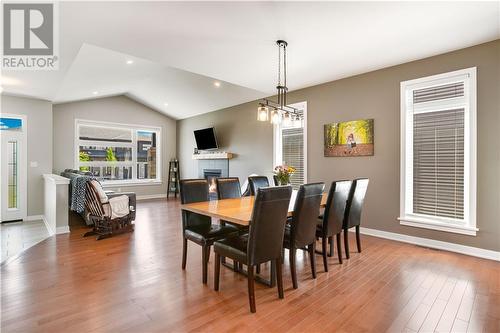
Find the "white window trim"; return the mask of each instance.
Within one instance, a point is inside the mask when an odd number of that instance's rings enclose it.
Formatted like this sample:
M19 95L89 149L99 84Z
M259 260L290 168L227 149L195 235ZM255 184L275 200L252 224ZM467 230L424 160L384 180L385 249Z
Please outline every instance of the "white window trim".
M477 96L476 83L477 71L475 67L465 69L402 82L400 91L401 101L401 149L400 182L400 215L398 219L402 225L462 234L475 236L478 229L476 225L476 197L477 147ZM413 137L412 127L407 125L413 118L407 117L408 113L407 107L408 99L412 97L407 94L409 89L414 89L447 83L454 78L459 80L468 77L465 81L465 98L450 99L446 101L447 106L450 102L455 102L461 106L465 106L464 144L464 222L452 219L423 216L411 213L412 201L412 191L413 178L411 165L413 161L412 148ZM426 104L430 110L438 110L441 101L423 103L419 108L419 112L426 112Z
M304 182L307 183L308 181L308 169L307 164L308 164L307 135L307 101L296 103L287 105L297 109L303 110L304 117L303 130L304 159ZM273 167L282 164L282 152L280 124L276 124L278 125L273 125Z
M137 179L137 171L136 162L115 162L116 165L128 165L132 166L132 172L133 178L129 180L103 180L101 185L105 188L118 186L157 185L162 185L162 170L161 149L162 143L161 139L162 131L161 127L157 127L120 123L82 119L75 119L74 136L74 169L79 170L79 166L83 163L79 161L79 125L86 125L101 126L111 128L121 128L132 129L132 141L136 142L135 137L137 131L154 131L157 135L157 175L156 179ZM132 150L132 156L137 156L137 147L132 143L107 143L108 146L131 146ZM104 143L100 141L86 141L89 143L96 145L101 145ZM101 163L99 162L88 162L94 165Z

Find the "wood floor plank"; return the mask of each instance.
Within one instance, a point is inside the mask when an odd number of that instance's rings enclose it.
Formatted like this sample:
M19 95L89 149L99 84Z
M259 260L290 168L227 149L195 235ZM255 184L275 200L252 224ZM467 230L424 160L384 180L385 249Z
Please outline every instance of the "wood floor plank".
M467 281L461 280L456 283L451 295L450 296L448 302L439 322L436 328L436 332L450 332L453 325L467 285Z

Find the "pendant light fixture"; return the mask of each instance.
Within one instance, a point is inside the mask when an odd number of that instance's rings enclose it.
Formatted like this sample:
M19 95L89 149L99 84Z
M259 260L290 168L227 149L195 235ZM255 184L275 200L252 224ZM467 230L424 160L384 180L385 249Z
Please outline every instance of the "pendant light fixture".
M278 80L276 88L277 90L277 102L267 99L263 99L259 104L257 111L257 121L269 121L273 124L278 124L283 122L286 127L290 126L297 121L298 118L301 124L301 115L300 110L289 106L287 106L287 94L288 90L287 83L287 71L286 50L288 43L283 40L277 40L276 43L278 47ZM271 113L269 118L269 111L271 108Z
M257 120L260 121L268 121L269 119L269 108L266 106L262 105L258 107Z

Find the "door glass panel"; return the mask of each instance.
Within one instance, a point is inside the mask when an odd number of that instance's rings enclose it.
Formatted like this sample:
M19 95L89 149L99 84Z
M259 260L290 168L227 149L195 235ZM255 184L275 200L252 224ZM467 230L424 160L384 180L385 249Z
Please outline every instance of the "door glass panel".
M8 141L8 208L18 208L18 141Z

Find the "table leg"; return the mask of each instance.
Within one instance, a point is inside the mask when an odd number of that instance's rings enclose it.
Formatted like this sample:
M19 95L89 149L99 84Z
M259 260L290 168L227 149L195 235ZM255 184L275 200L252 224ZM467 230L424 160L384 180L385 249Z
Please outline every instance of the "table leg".
M258 275L254 274L254 280L258 282L267 286L272 287L276 286L276 265L274 261L271 261L270 274L269 279L267 279L262 275ZM234 265L230 263L227 260L224 264L223 262L222 265L229 268L234 271ZM238 270L238 273L240 273L246 276L247 276L247 270L242 268Z

